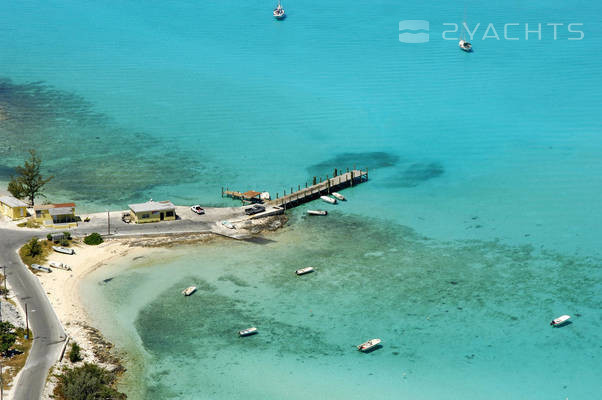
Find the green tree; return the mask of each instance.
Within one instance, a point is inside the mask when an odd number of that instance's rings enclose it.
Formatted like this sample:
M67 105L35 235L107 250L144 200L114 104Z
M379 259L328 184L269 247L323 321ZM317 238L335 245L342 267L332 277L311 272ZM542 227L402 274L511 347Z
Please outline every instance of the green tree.
M42 248L37 238L33 238L26 244L27 248L26 246L27 255L34 257L41 254L42 252Z
M17 176L11 178L7 189L13 196L20 199L27 198L33 207L36 195L45 197L42 191L43 187L54 177L51 176L44 178L41 173L41 160L33 149L29 151L30 155L30 159L25 161L24 165L16 167Z
M15 344L17 337L15 333L14 327L11 323L7 322L0 322L0 353L5 355L12 347Z
M88 245L96 245L100 244L104 241L103 240L102 236L98 233L95 232L88 235L84 238L84 243Z

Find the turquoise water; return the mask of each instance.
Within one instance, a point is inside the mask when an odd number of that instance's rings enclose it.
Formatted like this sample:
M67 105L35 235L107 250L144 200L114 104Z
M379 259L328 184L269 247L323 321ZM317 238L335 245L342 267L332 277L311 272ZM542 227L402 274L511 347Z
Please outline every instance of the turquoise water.
M47 195L54 201L77 201L80 212L124 208L129 202L165 198L178 203L233 204L219 197L221 187L268 190L273 194L352 165L370 168L370 182L344 193L350 200L324 221L297 220L269 245L232 244L200 249L185 248L117 275L112 283L124 282L137 297L118 303L118 321L103 320L114 336L123 328L122 342L150 367L129 378L131 391L155 396L225 398L251 393L255 398L324 397L388 398L407 394L417 398L534 398L597 397L600 348L593 345L601 321L599 288L602 182L600 95L602 32L599 23L600 5L593 2L498 2L457 4L378 2L356 4L336 0L321 4L304 1L284 5L289 17L279 23L270 17L272 4L252 1L148 3L136 2L3 2L0 12L8 17L0 27L0 181L6 180L29 148L37 148L54 178ZM204 299L213 305L212 319L200 329L201 317L186 322L184 310L167 318L158 311L181 299L167 295L194 278L209 285L186 305L196 309ZM470 27L481 24L473 41L475 53L461 53L455 42L440 39L445 23L461 23L465 10ZM425 44L399 43L398 23L406 18L430 20L430 41ZM314 275L307 293L295 290L288 271L307 259L332 269ZM154 338L168 322L199 333L198 338L181 339L176 355ZM382 336L387 346L363 358L346 347L373 336ZM262 333L243 346L225 333L252 322L261 325ZM378 272L355 292L333 290L364 270ZM582 314L572 325L550 332L545 322L558 313ZM503 39L504 23L520 23L510 30L520 41L481 39L489 22ZM181 368L182 348L193 349L202 368ZM523 40L525 24L542 23L542 40ZM118 290L111 284L99 286L90 281L98 302ZM568 23L583 23L584 40L569 40ZM222 270L251 285L234 293ZM334 300L354 310L366 306L371 311L359 319ZM198 357L205 342L217 347L205 358ZM441 292L461 306L446 310ZM332 304L310 304L306 298L332 299ZM562 23L556 40L548 23ZM206 257L212 261L200 266L187 261ZM310 338L319 342L317 354L311 354ZM449 253L449 264L438 258L442 249ZM401 256L390 248L419 252ZM313 318L304 312L308 305L317 313ZM288 344L303 342L298 352ZM102 320L103 307L93 306ZM414 301L399 296L410 292Z

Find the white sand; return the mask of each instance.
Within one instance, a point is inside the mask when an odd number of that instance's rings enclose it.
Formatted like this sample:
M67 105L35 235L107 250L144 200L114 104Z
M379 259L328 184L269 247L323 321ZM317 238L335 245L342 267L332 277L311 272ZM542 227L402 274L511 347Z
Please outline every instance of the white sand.
M111 240L96 246L89 246L82 243L74 246L76 255L68 255L55 252L49 255L48 261L62 262L72 267L72 272L54 268L52 273L38 273L39 279L57 315L70 339L62 362L55 365L54 372L58 371L64 366L73 366L68 359L68 353L74 340L82 349L81 354L85 362L92 362L97 363L107 368L112 368L112 365L105 365L94 357L93 349L94 344L87 327L92 326L87 312L82 304L79 292L79 285L84 277L93 271L107 264L113 259L127 255L133 257L139 252L146 254L153 249L138 247L130 247L127 240ZM51 378L44 391L42 399L50 399L55 383L55 378Z

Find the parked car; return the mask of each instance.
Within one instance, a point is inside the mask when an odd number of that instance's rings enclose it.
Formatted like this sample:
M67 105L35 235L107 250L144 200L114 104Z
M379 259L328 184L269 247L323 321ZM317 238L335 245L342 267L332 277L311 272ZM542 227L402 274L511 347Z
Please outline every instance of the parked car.
M245 213L248 215L252 215L263 212L265 211L265 207L257 204L256 204L251 207L249 207L245 209Z
M201 205L193 205L191 208L192 211L199 215L201 215L205 214L205 213L204 209L199 206Z

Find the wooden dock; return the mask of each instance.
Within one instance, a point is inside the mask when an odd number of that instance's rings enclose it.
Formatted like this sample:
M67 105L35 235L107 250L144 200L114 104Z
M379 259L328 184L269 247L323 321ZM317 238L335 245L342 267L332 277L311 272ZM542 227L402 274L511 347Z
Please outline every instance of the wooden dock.
M323 180L305 188L298 187L298 190L280 197L273 199L265 203L275 206L282 207L286 209L292 208L309 201L317 199L321 196L325 195L359 184L368 180L368 171L358 170L352 170L334 177Z
M261 192L253 191L243 192L229 190L229 188L222 187L222 197L228 197L240 200L245 204L252 203L262 203L269 206L280 207L284 208L285 210L316 199L323 195L328 195L333 192L362 183L368 180L368 170L354 169L345 171L334 169L334 177L330 178L327 174L326 179L313 177L313 184L309 185L305 182L305 188L298 184L296 192L292 186L288 195L285 189L282 196L276 192L276 197L269 200L262 200L260 197Z

